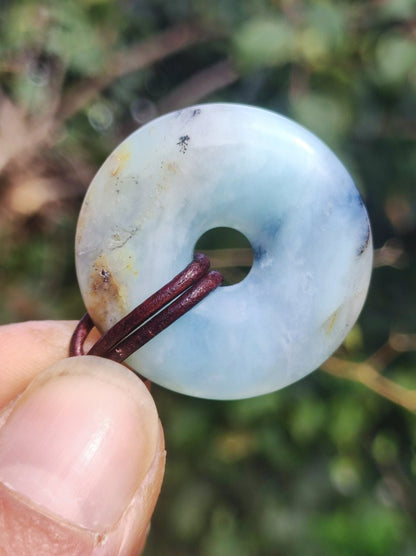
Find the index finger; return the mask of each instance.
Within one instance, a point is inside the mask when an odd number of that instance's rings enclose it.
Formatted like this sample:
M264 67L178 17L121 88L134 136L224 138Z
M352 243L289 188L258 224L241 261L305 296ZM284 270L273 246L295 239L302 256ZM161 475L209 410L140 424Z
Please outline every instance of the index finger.
M0 408L5 405L23 391L32 379L40 372L44 370L55 362L68 356L68 350L70 339L76 325L76 321L30 321L21 323L9 324L0 326L0 363L1 375ZM98 336L98 332L93 330L92 335Z

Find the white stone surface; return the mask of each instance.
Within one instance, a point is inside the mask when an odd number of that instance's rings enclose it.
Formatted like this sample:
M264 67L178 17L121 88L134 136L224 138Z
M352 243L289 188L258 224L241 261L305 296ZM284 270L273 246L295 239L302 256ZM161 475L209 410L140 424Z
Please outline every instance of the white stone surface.
M86 195L77 230L76 258L79 283L86 306L97 326L104 331L168 281L192 260L194 244L205 231L218 226L234 227L249 239L255 254L253 268L242 282L215 290L197 306L130 357L127 362L141 374L170 389L195 396L220 399L244 398L276 390L294 382L318 367L341 343L356 321L366 297L372 266L372 244L370 226L365 208L350 176L335 155L313 134L287 118L258 108L229 104L210 104L192 107L154 120L131 135L108 158L95 177Z

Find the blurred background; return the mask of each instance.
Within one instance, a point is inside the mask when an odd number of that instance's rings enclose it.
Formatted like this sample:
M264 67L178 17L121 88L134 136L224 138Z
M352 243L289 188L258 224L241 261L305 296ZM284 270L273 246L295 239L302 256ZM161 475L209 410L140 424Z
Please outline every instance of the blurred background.
M0 10L0 318L2 323L32 319L78 319L84 311L75 276L73 246L78 211L87 186L104 159L125 136L157 115L197 102L225 101L251 104L275 110L304 124L330 145L351 172L365 200L372 222L376 252L371 290L361 318L338 353L313 374L283 391L240 402L214 402L189 398L154 387L153 392L166 432L168 456L166 479L147 545L146 556L323 556L416 556L416 136L416 5L414 0L333 1L283 0L124 0L20 1L2 0ZM219 234L210 246L217 249L233 247ZM217 264L232 266L232 253ZM242 269L228 268L231 278Z

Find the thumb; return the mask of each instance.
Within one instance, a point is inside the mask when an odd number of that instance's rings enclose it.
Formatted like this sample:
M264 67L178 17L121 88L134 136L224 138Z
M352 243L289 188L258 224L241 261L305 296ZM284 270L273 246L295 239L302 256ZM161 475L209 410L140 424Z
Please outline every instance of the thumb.
M142 382L122 365L98 357L84 356L61 360L35 378L19 398L7 406L0 415L0 553L5 555L58 556L133 556L142 551L151 516L161 487L165 456L162 431L152 397Z

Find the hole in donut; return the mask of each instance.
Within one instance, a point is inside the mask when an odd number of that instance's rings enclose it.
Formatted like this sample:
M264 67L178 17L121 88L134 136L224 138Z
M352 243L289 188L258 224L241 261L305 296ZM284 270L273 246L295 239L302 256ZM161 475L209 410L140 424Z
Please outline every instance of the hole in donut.
M224 286L233 285L243 280L249 273L253 263L254 255L252 247L249 241L243 234L236 230L228 227L219 227L208 230L198 240L193 251L203 253L211 260L211 269L219 271L224 277Z

